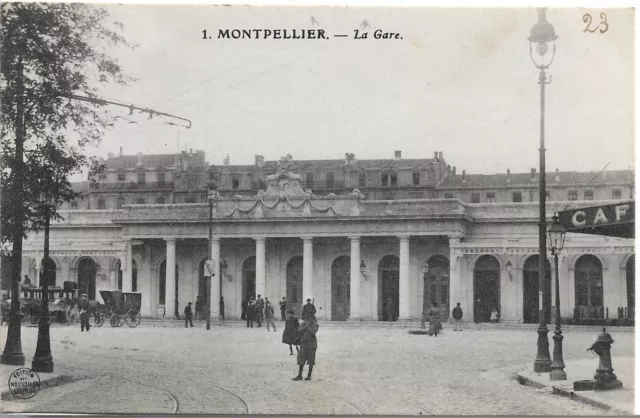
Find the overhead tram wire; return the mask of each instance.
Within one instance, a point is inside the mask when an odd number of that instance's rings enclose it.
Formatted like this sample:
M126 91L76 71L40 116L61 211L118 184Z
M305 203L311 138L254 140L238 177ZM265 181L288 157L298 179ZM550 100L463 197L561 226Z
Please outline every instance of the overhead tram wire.
M583 193L602 173L609 166L611 162L609 162L597 173L596 173L594 177L584 186L580 189L577 195L578 197L583 194ZM561 211L565 211L573 204L572 202L574 201L569 201L565 206L563 210Z
M325 46L314 50L311 54L289 60L275 67L268 69L262 71L249 77L227 86L218 90L213 89L215 94L215 92L219 93L234 88L251 80L266 74L272 71L280 69L295 62L303 59L312 57L323 50L327 49L330 45ZM192 104L209 98L213 96L213 94L210 94L203 97L198 98L181 105L182 108L192 105Z

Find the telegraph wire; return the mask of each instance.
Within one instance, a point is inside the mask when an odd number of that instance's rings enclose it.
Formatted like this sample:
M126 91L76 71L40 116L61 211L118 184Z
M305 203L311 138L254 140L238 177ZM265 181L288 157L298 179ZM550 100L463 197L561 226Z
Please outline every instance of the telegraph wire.
M584 186L579 191L577 195L577 197L578 197L583 194L583 193L587 187L588 188L604 171L611 163L612 162L608 162L598 173L596 173L594 177ZM572 202L574 201L569 201L563 210L564 211L568 209L573 203Z

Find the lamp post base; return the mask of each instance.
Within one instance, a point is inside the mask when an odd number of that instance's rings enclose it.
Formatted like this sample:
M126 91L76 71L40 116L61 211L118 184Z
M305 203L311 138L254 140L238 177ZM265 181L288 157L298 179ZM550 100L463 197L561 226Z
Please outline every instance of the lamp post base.
M551 364L550 379L553 381L558 380L567 380L567 376L564 371L565 365L563 360L562 345L563 338L561 329L557 327L554 333L553 338L554 342L553 363Z
M546 373L550 372L551 368L551 359L549 351L548 330L547 326L543 325L538 328L538 339L537 343L538 349L536 358L534 362L534 372L539 373Z
M16 313L11 313L10 315L7 334L7 338L4 351L0 357L0 364L13 365L21 366L25 365L25 357L22 351L21 342L21 327L22 315L21 311Z
M38 336L38 341L36 349L36 353L32 361L31 369L37 372L52 373L54 369L54 364L52 359L52 355L50 347L50 325L51 323L48 314L46 316L41 318L40 320Z

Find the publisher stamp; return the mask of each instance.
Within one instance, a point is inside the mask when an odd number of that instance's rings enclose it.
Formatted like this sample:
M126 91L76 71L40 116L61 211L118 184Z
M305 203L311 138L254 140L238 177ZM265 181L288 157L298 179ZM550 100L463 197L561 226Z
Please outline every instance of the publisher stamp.
M41 390L41 382L38 374L34 371L28 368L21 368L14 371L9 378L9 387L10 391L16 398L23 399L29 399L35 396Z

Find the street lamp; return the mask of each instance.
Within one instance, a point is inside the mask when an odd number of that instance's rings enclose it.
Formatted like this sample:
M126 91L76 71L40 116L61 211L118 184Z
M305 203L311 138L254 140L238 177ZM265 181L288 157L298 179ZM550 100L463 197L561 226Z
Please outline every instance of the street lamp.
M563 248L565 239L565 231L559 220L558 214L554 214L552 223L548 231L549 239L549 245L554 259L556 275L555 288L555 317L556 327L553 338L554 340L553 361L551 365L550 380L567 380L567 376L564 371L565 365L563 360L562 345L563 338L561 329L560 312L559 267L558 257Z
M209 233L208 256L210 261L214 262L216 261L211 260L213 240L213 211L214 203L217 198L218 193L217 192L218 187L216 182L213 181L208 184L207 189L207 195L209 202ZM211 299L211 284L214 272L210 271L208 276L209 280L207 280L207 289L206 293L207 301L207 316L206 329L210 331Z
M36 351L32 363L32 370L38 372L53 373L54 365L52 358L50 343L50 326L51 324L48 305L49 299L49 282L51 266L51 261L49 257L50 208L51 202L51 195L46 191L43 192L42 201L44 205L44 255L42 269L43 273L42 284L42 299Z
M558 37L553 26L546 19L546 8L539 8L538 13L538 22L533 25L528 39L530 43L530 56L533 63L540 71L539 77L540 91L540 149L539 200L539 265L538 269L539 283L539 320L537 348L537 354L534 364L534 372L550 372L551 362L549 351L548 330L544 313L544 300L543 295L545 286L546 256L546 189L545 154L544 134L545 130L545 87L547 83L545 71L553 61L556 52L555 41ZM546 56L548 52L550 42L554 42L551 57L547 60Z

